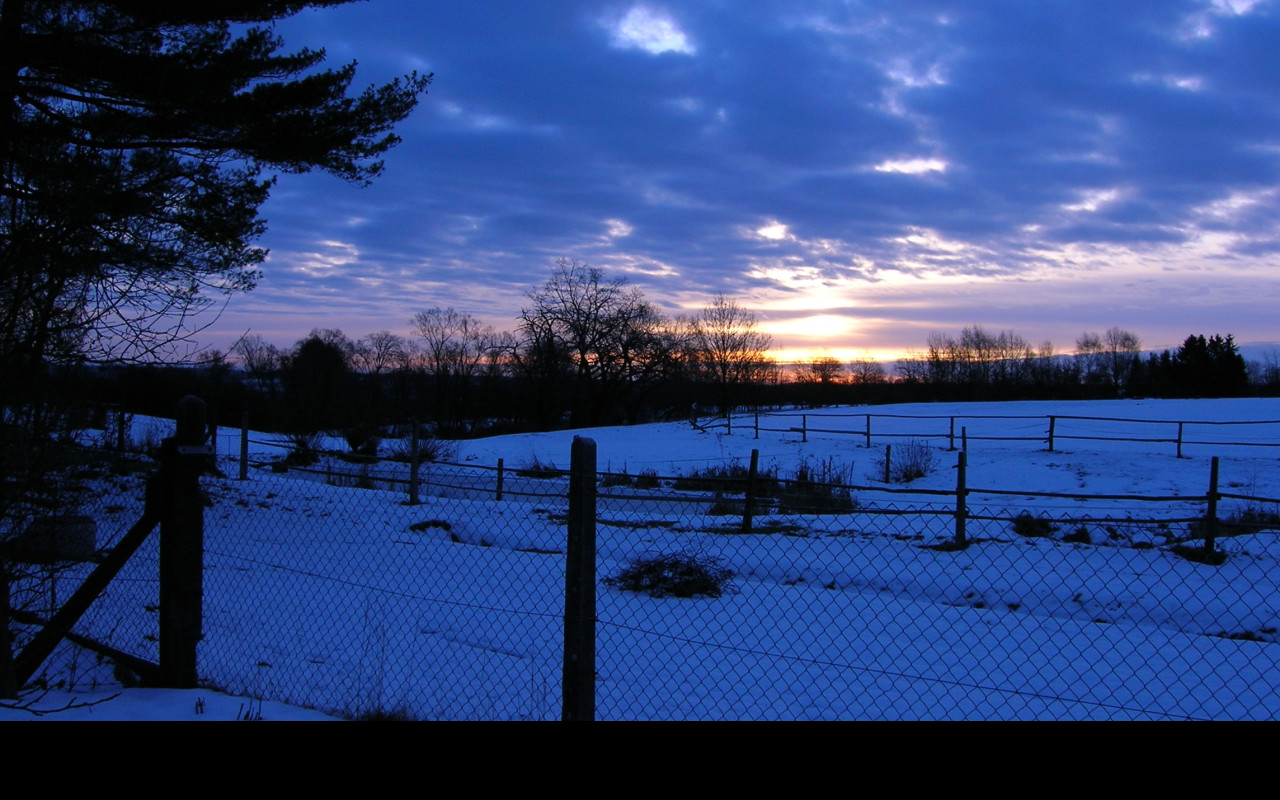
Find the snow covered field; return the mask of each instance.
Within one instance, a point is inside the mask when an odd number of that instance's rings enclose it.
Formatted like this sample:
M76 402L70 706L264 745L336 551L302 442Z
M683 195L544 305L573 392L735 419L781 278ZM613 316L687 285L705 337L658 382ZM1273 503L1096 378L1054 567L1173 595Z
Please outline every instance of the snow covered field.
M1175 454L1176 421L1280 421L1280 400L1240 400L947 404L823 410L761 421L760 439L742 418L728 431L682 423L497 437L461 443L457 460L475 469L425 467L422 505L405 505L405 492L328 486L324 476L254 470L250 480L205 479L212 505L206 512L205 638L200 655L201 677L226 691L348 715L389 711L426 719L556 719L559 714L565 500L563 480L520 477L513 472L535 461L567 468L573 435L595 439L601 471L674 476L760 454L761 465L787 476L801 461L842 466L856 486L857 507L822 515L763 510L752 534L735 533L736 518L710 514L709 494L619 486L600 489L597 571L604 578L641 556L689 549L719 559L737 575L722 598L656 598L598 587L597 718L610 719L1277 719L1280 711L1280 532L1270 529L1219 540L1228 560L1218 567L1191 562L1171 551L1203 512L1211 456L1221 456L1219 490L1268 502L1221 501L1220 519L1245 509L1274 514L1280 491L1280 446L1280 425L1185 426L1183 459ZM969 547L956 552L929 548L954 536L954 496L880 493L878 461L888 440L816 431L864 429L863 413L932 419L874 419L874 431L936 436L947 432L951 414L968 433ZM155 657L154 545L151 541L86 618L81 628L139 655ZM140 476L100 477L100 532L126 527L138 516ZM99 691L117 681L109 667L64 648L45 678ZM937 469L910 489L954 492L956 454L935 438ZM1009 519L1023 511L1052 520L1035 536L1018 535ZM84 711L94 718L130 717L122 697ZM1070 416L1171 420L1168 425L1067 421ZM255 459L271 456L273 436L253 435ZM1054 453L1043 442L1046 415L1058 415ZM222 430L219 453L237 454L236 431ZM506 461L504 498L494 499L497 459ZM1068 436L1124 436L1157 441L1115 442ZM1032 493L1106 495L1107 499L1044 497ZM56 594L65 596L74 577L62 575Z

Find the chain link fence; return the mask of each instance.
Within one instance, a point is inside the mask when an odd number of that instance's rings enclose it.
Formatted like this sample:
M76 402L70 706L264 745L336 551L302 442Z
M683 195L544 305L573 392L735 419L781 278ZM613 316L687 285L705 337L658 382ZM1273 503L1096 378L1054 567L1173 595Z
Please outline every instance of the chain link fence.
M599 474L596 504L596 717L603 719L1093 719L1274 718L1280 715L1277 659L1277 519L1263 511L1219 523L1218 563L1204 563L1206 498L1166 498L1074 505L1070 512L958 503L954 494L829 483L833 471L750 477L734 464L682 476ZM553 719L560 716L568 476L546 464L509 470L437 463L423 466L418 504L410 504L404 479L366 465L332 466L213 485L215 505L207 515L207 619L201 673L226 687L355 715L399 714L416 718ZM700 566L720 580L714 589L683 597L679 586L626 586L625 572L665 556L676 559L666 574ZM1238 496L1249 509L1275 508L1277 500ZM961 516L966 547L956 545Z
M8 578L11 645L13 653L22 653L47 621L71 598L102 560L143 516L145 487L157 464L138 453L71 449L33 490L5 504L0 539L5 542L4 573ZM139 671L159 661L159 551L157 538L149 536L77 622L66 643L33 674L27 685L53 689L137 683Z
M1233 493L1231 514L1210 514L1209 497L1071 499L1069 507L1030 503L1034 492L947 492L855 485L830 464L782 475L727 464L682 475L598 474L596 505L595 717L607 719L1280 719L1280 524L1278 499ZM206 477L204 611L200 679L222 689L362 718L547 720L561 717L569 476L547 464L505 469L464 464L424 463L413 492L403 464L364 462L254 468L242 482L234 469ZM158 596L153 537L77 626L76 633L154 661ZM85 472L81 509L97 521L98 547L109 547L141 512L141 473ZM49 608L90 564L41 575L38 567L14 582L14 608Z

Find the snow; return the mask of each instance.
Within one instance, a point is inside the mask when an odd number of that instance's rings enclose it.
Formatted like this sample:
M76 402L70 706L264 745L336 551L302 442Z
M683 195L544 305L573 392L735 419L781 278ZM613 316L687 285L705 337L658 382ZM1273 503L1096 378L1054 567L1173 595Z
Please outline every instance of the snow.
M1280 498L1280 423L1280 400L1242 399L934 404L825 409L763 416L758 440L752 417L735 417L732 433L713 420L496 437L460 443L458 459L473 469L425 466L422 505L406 505L404 492L327 486L324 465L313 475L253 470L251 480L205 479L213 505L206 513L205 641L200 652L201 676L228 692L123 689L111 669L65 646L49 664L42 706L84 705L39 719L236 719L256 696L295 704L262 703L263 719L315 718L303 704L342 716L401 711L424 719L556 719L559 714L565 482L516 476L516 469L535 460L567 468L574 435L595 440L601 471L674 475L760 453L760 464L787 474L799 462L840 464L859 487L883 488L875 461L910 436L931 436L939 467L900 494L858 490L859 512L816 517L765 512L756 521L769 534L735 535L716 528L732 523L668 489L601 488L597 549L599 575L612 574L634 557L692 547L721 559L738 575L723 598L652 598L601 586L597 593L597 718L608 719L1280 719L1280 535L1274 529L1219 541L1230 557L1219 567L1193 563L1169 551L1203 510L1211 456L1219 456L1222 493ZM151 540L83 627L146 648L155 617L123 612L154 604L154 545ZM946 450L953 416L956 441L967 432L968 509L1003 522L969 521L972 546L956 553L927 549L954 534L955 453ZM1006 520L1019 512L1096 520L1083 525L1089 545L1013 535ZM138 504L137 481L103 485L125 527ZM271 435L252 434L254 460L282 452ZM224 457L239 453L238 431L222 429L218 449ZM370 478L403 477L404 465L377 465ZM496 464L505 462L504 500L495 500ZM1049 415L1056 416L1054 453L1044 449ZM1095 500L1027 495L1033 492L1111 496ZM0 710L0 719L33 718L29 711ZM1225 499L1219 517L1241 508L1244 501ZM1177 422L1183 421L1183 458L1176 455ZM1128 436L1146 441L1116 442L1085 437ZM866 413L877 438L865 447Z

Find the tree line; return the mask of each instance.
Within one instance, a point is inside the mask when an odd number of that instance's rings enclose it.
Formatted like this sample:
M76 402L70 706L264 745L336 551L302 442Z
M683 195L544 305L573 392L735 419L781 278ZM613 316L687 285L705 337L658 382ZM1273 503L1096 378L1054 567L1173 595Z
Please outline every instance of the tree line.
M376 424L417 418L443 435L462 435L498 429L542 429L636 422L728 410L736 405L762 402L758 391L778 369L767 355L772 339L760 330L756 315L725 295L717 296L693 317L667 316L636 287L577 260L560 259L545 282L531 291L512 331L499 331L469 314L450 308L432 308L413 315L409 337L382 330L354 340L338 329L317 329L285 351L252 334L242 337L231 349L259 400L272 406L283 427L319 430L357 421Z
M1178 349L1144 355L1139 336L1118 326L1101 333L1085 332L1076 340L1074 354L1057 353L1050 341L1035 347L1014 331L991 333L978 326L964 328L958 337L940 333L930 334L925 352L912 354L896 363L899 380L931 387L934 399L1107 398L1134 396L1181 397L1218 397L1257 393L1273 393L1280 389L1280 372L1274 356L1267 362L1247 363L1231 335L1190 335Z
M545 282L530 291L512 330L501 331L453 308L431 308L413 315L408 337L382 330L354 339L337 329L316 329L289 348L279 348L250 333L239 340L228 354L210 353L200 369L175 369L170 377L186 390L213 397L225 420L236 421L241 410L251 410L255 428L298 432L382 427L415 419L442 436L457 437L512 431L586 427L715 415L741 408L944 400L1069 399L1139 396L1227 396L1280 390L1280 364L1246 364L1231 335L1192 335L1176 350L1144 354L1138 335L1120 328L1080 335L1072 353L1059 353L1049 341L1034 346L1015 332L966 327L957 335L932 333L923 351L910 354L889 367L866 357L846 363L824 352L801 364L781 365L770 358L771 337L762 331L757 315L722 294L691 316L665 315L639 289L577 260L561 259ZM120 369L108 395L119 398L127 386L129 408L163 414L165 409L146 407L163 380L163 368L134 366ZM180 391L158 393L169 405Z

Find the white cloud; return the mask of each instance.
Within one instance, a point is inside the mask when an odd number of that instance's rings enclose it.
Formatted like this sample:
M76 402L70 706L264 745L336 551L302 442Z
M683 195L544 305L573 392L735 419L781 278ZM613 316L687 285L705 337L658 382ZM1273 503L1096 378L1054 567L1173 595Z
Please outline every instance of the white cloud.
M762 327L770 334L805 339L837 339L846 337L856 329L855 320L840 315L823 315L819 314L793 319L768 322Z
M687 36L669 15L644 5L635 5L622 17L615 21L602 23L613 33L613 46L625 49L640 49L655 55L670 52L692 55L697 51Z
M895 58L883 66L883 74L893 82L898 85L905 88L920 88L942 86L948 83L946 68L939 62L933 62L922 68L912 63L907 58Z
M790 238L788 227L784 224L775 221L768 225L760 227L754 231L755 235L760 238L776 241L781 241Z
M337 268L358 262L360 258L360 252L354 244L331 240L324 240L316 243L318 250L307 252L273 254L269 258L269 263L285 267L289 271L302 274L312 278L330 276Z
M973 251L973 246L966 242L947 239L933 229L916 227L911 227L905 236L895 237L893 241L910 248L938 253L958 254Z
M1203 91L1206 87L1206 82L1204 78L1196 75L1158 74L1145 72L1132 75L1131 80L1137 84L1159 83L1170 89L1197 92Z
M1108 189L1087 190L1079 193L1081 199L1077 203L1061 205L1062 210L1074 211L1096 212L1102 207L1116 201L1122 194L1119 189L1112 188Z
M485 133L504 133L508 132L527 133L545 136L553 136L559 134L559 129L553 125L526 125L503 115L466 108L456 103L445 101L434 107L437 113L444 117L452 124L462 128Z
M934 158L910 158L908 159L892 159L881 162L873 167L874 171L917 175L932 172L945 172L949 164L945 160Z
M633 227L622 220L618 219L608 219L604 221L606 228L606 236L610 238L623 238L631 235L633 231Z
M1212 5L1216 7L1220 13L1235 15L1244 15L1249 13L1259 0L1212 0Z

